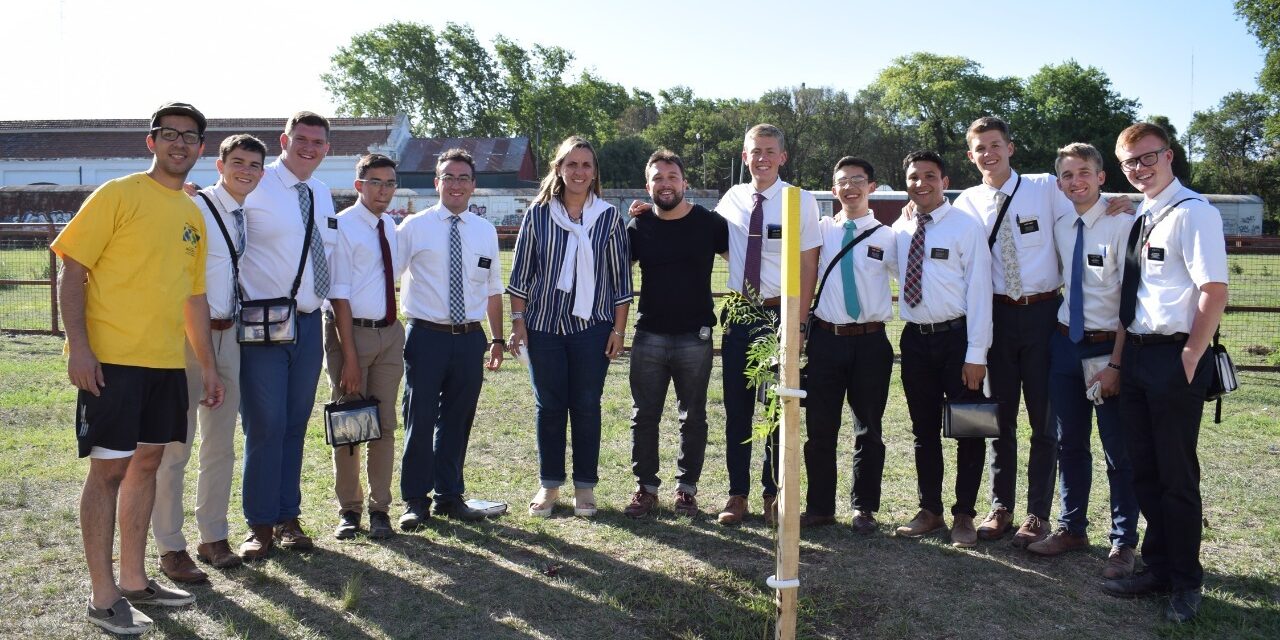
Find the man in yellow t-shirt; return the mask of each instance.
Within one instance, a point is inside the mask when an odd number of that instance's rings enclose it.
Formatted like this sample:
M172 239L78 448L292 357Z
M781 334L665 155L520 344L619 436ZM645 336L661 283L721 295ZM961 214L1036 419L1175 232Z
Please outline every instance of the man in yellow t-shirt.
M109 181L93 193L50 247L63 261L58 287L68 351L68 376L77 388L76 431L80 457L90 457L89 472L81 496L80 521L92 592L87 614L90 622L116 633L139 634L148 629L152 621L130 605L178 606L194 601L192 594L160 585L147 577L145 565L148 526L155 495L155 475L167 442L185 441L187 400L184 339L189 340L203 370L203 405L217 407L224 393L212 354L205 284L206 232L201 213L182 190L183 182L202 152L206 118L188 103L167 103L153 114L147 144L154 157L150 170ZM121 528L120 579L116 583L111 554L118 507Z

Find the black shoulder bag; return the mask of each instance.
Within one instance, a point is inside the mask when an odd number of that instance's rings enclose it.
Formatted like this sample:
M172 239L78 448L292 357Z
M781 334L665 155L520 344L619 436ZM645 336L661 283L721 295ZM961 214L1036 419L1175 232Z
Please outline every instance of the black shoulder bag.
M297 272L288 297L259 300L242 300L237 325L237 341L243 345L260 345L293 344L297 338L297 309L296 296L300 287L314 227L314 197L308 185L308 193L312 196L308 213L308 221Z

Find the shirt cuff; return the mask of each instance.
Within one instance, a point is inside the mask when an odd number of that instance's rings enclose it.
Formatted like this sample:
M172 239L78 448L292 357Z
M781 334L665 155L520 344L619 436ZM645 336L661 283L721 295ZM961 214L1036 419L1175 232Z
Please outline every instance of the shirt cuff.
M971 347L967 349L964 361L967 364L976 364L985 366L987 363L987 348Z
M351 289L349 285L332 284L327 296L328 299L350 299Z

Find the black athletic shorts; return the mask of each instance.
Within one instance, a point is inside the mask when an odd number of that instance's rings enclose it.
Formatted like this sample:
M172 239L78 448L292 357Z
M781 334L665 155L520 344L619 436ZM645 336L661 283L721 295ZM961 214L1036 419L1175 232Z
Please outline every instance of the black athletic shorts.
M188 395L185 369L162 369L102 363L104 384L98 397L82 389L78 392L75 424L79 457L87 457L95 446L118 451L135 451L138 444L166 444L170 442L186 442Z

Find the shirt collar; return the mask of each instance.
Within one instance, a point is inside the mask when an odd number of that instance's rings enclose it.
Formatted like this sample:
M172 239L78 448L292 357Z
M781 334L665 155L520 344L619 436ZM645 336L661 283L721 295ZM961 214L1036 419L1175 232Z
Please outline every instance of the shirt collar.
M356 202L351 208L351 213L358 219L367 225L370 229L375 229L382 216L375 215L357 198Z
M1086 227L1092 229L1096 222L1106 213L1107 206L1107 199L1100 196L1096 202L1083 215L1079 215L1078 218L1082 219Z
M448 222L450 217L454 215L452 212L441 203L438 203L432 208L435 209L434 214L439 221ZM474 215L469 210L465 210L460 214L458 214L459 222L463 224L467 222L470 215Z
M1182 185L1179 180L1175 177L1170 184L1152 199L1145 199L1143 205L1144 211L1153 215L1157 215L1164 208L1171 203L1178 192L1182 190Z
M936 209L929 214L933 223L937 224L953 208L948 200L944 198L944 202Z
M244 205L237 203L228 191L227 191L220 182L213 185L202 190L218 205L219 210L214 212L220 215L228 215L233 211L237 209L243 209Z
M783 187L788 186L780 177L769 187L762 191L756 191L752 187L752 193L759 193L767 200L771 200L780 192Z
M295 185L301 182L306 182L296 177L279 158L267 166L273 170L275 174L285 188L290 189L296 189Z
M869 209L868 214L852 220L852 221L857 229L861 230L878 222L875 217L873 211ZM849 221L842 210L838 215L837 213L836 221L842 224Z
M1012 196L1019 177L1019 174L1011 168L1009 177L1001 186L998 190L1008 196Z

